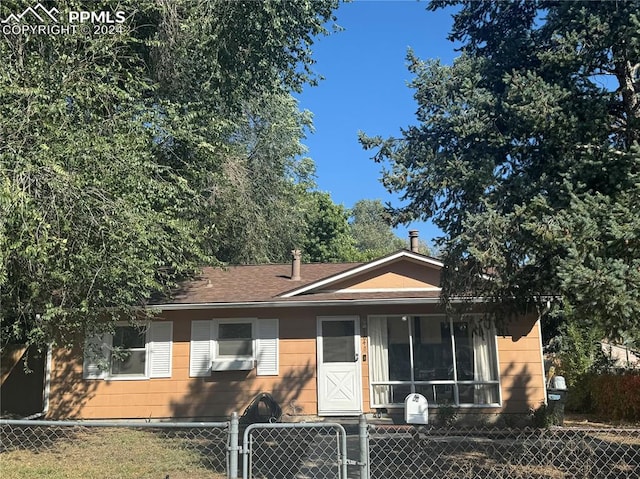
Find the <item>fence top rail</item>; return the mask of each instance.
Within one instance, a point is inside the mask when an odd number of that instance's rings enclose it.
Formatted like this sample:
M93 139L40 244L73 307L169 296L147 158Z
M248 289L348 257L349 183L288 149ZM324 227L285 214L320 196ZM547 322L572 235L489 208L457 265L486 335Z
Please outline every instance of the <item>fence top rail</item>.
M274 429L283 428L335 428L346 434L344 427L340 423L330 422L299 422L295 423L294 422L290 423L257 423L251 424L246 428L245 432L255 429L264 428Z
M600 434L604 433L617 434L640 434L640 427L635 426L623 427L600 427L552 426L548 428L536 428L532 427L520 428L510 428L486 426L464 428L454 427L432 427L420 425L396 424L373 424L369 423L368 428L371 433L412 433L418 431L424 434L433 435L439 434L450 435L498 434L501 435L527 434L534 435L557 434L574 434L578 433L591 434L596 433Z
M328 429L336 429L346 442L346 432L344 428L341 424L332 422L302 422L298 423L257 423L249 425L245 430L243 436L244 443L246 443L252 430L259 429L321 429L319 428Z
M249 424L246 430L263 428L274 429L279 429L284 428L284 429L307 428L319 428L323 427L329 429L334 428L338 429L342 432L344 432L344 427L339 422L265 422L263 423L259 423Z
M229 422L159 422L125 421L104 421L100 420L80 421L27 420L0 419L0 426L8 425L17 426L43 426L66 427L129 427L154 428L229 428Z

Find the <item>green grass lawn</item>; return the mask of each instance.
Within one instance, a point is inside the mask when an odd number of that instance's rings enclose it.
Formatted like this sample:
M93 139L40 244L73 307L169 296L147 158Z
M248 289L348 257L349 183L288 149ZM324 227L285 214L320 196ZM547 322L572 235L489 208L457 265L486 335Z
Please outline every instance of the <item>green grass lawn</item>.
M49 447L38 450L24 449L0 452L0 477L16 479L26 478L69 479L107 479L126 478L181 479L216 479L226 477L223 471L215 471L211 466L207 467L209 458L196 450L185 439L160 437L157 433L146 431L116 428L102 428L79 434L71 440L65 439L55 441Z

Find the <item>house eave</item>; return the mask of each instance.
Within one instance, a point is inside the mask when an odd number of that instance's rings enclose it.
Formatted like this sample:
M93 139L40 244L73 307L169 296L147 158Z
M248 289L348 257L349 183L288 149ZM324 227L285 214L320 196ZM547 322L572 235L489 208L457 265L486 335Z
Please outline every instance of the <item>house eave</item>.
M440 304L440 298L400 298L376 299L321 300L293 301L265 301L243 302L222 302L200 303L172 303L153 305L149 305L146 309L162 311L189 310L220 309L233 309L250 308L254 309L273 308L325 307L344 306L412 305L421 304ZM457 299L453 302L465 302L482 303L486 301L481 298Z

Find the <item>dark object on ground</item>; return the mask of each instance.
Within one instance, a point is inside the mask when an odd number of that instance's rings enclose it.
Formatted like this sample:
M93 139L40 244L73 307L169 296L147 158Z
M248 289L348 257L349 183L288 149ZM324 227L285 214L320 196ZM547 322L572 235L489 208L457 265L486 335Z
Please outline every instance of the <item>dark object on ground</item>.
M279 422L282 416L282 409L270 393L259 393L252 401L246 409L240 419L240 424L268 423Z
M548 406L547 410L550 415L554 425L564 426L565 405L567 396L567 391L564 389L548 389L547 394L548 402Z

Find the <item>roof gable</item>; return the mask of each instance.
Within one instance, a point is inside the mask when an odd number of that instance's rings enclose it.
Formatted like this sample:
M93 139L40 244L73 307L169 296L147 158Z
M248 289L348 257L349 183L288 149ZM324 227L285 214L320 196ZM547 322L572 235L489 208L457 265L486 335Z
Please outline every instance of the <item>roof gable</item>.
M330 292L346 292L350 293L414 291L440 291L440 272L444 264L433 258L405 250L401 250L395 253L326 277L281 294L280 298L291 298L295 296Z
M174 291L171 298L164 298L153 302L152 306L167 309L263 306L278 304L290 306L316 303L357 302L394 302L407 300L438 301L440 294L440 273L444 263L433 258L406 250L402 250L367 263L306 263L301 265L301 280L291 279L292 264L245 265L229 266L223 268L205 267L199 276L183 283Z

